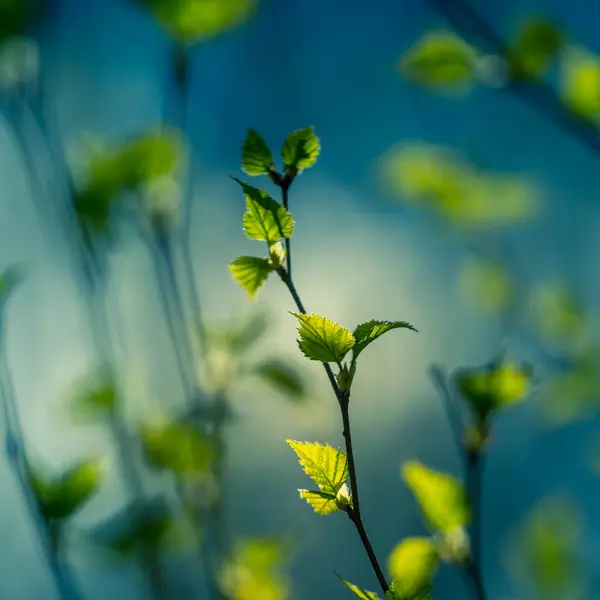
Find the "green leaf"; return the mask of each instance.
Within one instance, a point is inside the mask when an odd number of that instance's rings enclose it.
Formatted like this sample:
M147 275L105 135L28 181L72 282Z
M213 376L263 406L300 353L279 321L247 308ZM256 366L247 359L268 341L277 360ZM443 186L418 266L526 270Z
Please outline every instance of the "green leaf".
M190 44L219 35L245 22L255 11L258 4L258 0L183 0L135 0L149 9L160 24L174 39L186 44Z
M263 190L248 185L236 178L232 178L242 187L246 200L247 209L243 217L243 222L245 233L248 238L266 241L270 246L282 238L290 238L292 235L294 222L290 213L279 203L274 200Z
M254 129L249 129L247 136L243 144L242 151L242 169L249 175L253 176L266 174L274 170L274 161L273 156L264 139Z
M551 62L562 48L564 40L561 32L547 19L538 17L529 19L523 23L508 54L509 68L513 77L526 80L533 79L538 79L545 74Z
M254 298L258 291L266 281L272 269L268 259L250 256L241 256L230 263L229 269L234 278L246 291L251 298Z
M311 360L320 361L324 363L334 362L339 364L354 345L355 341L350 331L324 317L314 314L308 315L291 312L298 320L300 324L298 331L300 338L297 343L304 355Z
M529 367L518 366L503 359L503 360L493 362L490 366L482 369L463 369L457 373L457 383L462 395L476 415L484 420L493 412L524 400L529 393L531 378L531 371Z
M561 74L561 92L566 105L577 115L585 120L596 121L600 115L600 59L583 48L570 48L562 54Z
M281 155L284 165L285 170L293 170L298 171L313 166L316 162L320 152L320 140L314 135L314 127L310 126L289 134L281 150Z
M404 54L399 63L399 67L402 73L411 81L430 87L442 87L472 80L475 72L477 53L474 48L452 33L440 31L425 34Z
M425 518L432 527L442 532L449 532L457 528L465 526L469 523L471 514L467 495L461 483L449 475L429 469L417 461L407 461L402 468L402 476L405 482L411 490L420 506Z
M306 396L306 390L302 378L296 369L290 364L278 359L270 359L262 362L254 366L252 371L264 381L293 400L298 402L304 400Z
M313 508L315 512L320 515L327 515L338 511L339 509L336 495L327 493L317 490L299 489L300 498L305 499Z
M145 459L156 469L169 471L177 476L207 472L215 456L215 450L207 437L196 427L190 423L182 421L163 424L146 424L141 427L140 435L143 445Z
M341 449L335 449L328 444L322 445L316 442L300 442L292 440L285 440L295 452L304 471L317 485L320 491L335 498L348 479L349 474L346 454Z
M422 537L404 538L393 550L388 560L388 567L390 574L394 581L394 591L402 598L412 598L430 587L431 579L437 567L438 561L438 553L435 545L431 539Z
M103 459L95 458L90 458L81 461L60 475L48 474L29 463L28 468L28 474L42 513L49 520L64 520L70 517L81 508L92 495L96 492L104 477L105 471Z
M94 421L100 418L105 418L114 412L117 406L118 396L114 381L110 375L106 374L101 374L97 377L83 382L77 391L73 394L70 405L71 411L76 418L88 421L89 420Z
M355 343L352 349L354 359L373 341L385 333L394 329L405 328L417 331L413 326L406 322L398 321L384 321L372 320L358 325L353 334Z
M345 587L351 591L359 598L362 600L379 600L379 596L374 592L368 591L353 584L345 580L336 572L335 574Z

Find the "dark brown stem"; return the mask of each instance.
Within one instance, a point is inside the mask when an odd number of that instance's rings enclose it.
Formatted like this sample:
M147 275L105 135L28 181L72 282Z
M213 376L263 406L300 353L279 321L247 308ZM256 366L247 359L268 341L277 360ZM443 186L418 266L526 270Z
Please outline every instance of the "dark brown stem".
M291 186L292 180L290 180L286 177L281 181L282 199L283 205L286 210L288 210L288 197L289 187ZM286 265L287 271L289 275L290 281L292 276L291 249L291 242L290 238L285 238L286 254Z
M477 600L487 600L487 596L484 585L481 566L482 562L481 540L482 536L481 504L483 465L483 455L478 451L468 451L467 458L466 486L470 498L472 514L471 527L471 559L467 569L467 573L473 586Z
M374 572L384 593L389 590L389 585L383 572L369 538L361 516L359 496L350 425L349 408L349 392L343 392L339 387L329 363L324 363L325 370L340 407L342 415L343 429L348 466L352 497L352 505L348 508L347 513L358 533L365 549ZM299 311L303 314L307 313L291 278L287 270L280 266L277 272L289 291Z

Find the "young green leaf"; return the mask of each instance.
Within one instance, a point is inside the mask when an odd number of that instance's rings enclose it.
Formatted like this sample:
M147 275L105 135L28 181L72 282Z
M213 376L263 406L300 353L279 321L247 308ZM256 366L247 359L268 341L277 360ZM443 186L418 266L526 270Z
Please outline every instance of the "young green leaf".
M268 259L258 257L246 256L241 256L230 263L229 269L234 278L246 291L251 298L254 298L258 291L266 281L272 269Z
M356 596L362 600L379 600L379 596L374 592L368 591L353 584L345 580L336 572L334 572L343 585L348 589L353 592Z
M300 498L305 499L312 507L317 514L322 515L327 515L339 511L336 495L331 494L317 490L299 489Z
M244 230L248 238L266 241L269 245L273 245L281 238L290 238L292 235L294 222L290 213L279 203L274 200L265 192L261 189L250 186L237 179L233 178L242 187L246 200L247 209L243 217Z
M281 150L281 155L284 165L285 170L291 170L298 171L313 166L316 162L320 152L320 144L319 139L314 135L314 127L310 126L289 134Z
M413 326L406 322L398 321L382 321L372 320L361 324L357 327L353 333L355 343L352 349L354 359L373 341L385 333L394 329L403 328L411 329L413 331L417 331Z
M416 461L407 461L402 468L402 477L413 493L428 523L434 528L442 532L447 532L466 525L470 522L471 513L467 495L461 483L451 476L428 468Z
M247 136L243 144L242 151L242 169L249 175L253 176L266 174L274 170L274 161L273 156L265 141L254 129L249 129Z
M561 64L561 93L567 106L577 115L585 120L596 121L600 116L600 58L584 49L575 47L563 52Z
M306 395L306 391L304 383L298 371L290 364L278 359L270 359L262 362L254 366L252 371L264 381L293 400L299 402L305 399Z
M523 23L509 52L508 59L512 76L518 79L537 79L544 75L551 62L561 49L564 41L561 31L545 18L532 18Z
M400 598L412 598L428 589L433 575L437 567L438 561L438 554L435 544L429 538L417 537L403 539L393 550L388 560L388 566L390 574L394 581L394 590Z
M350 331L336 323L314 313L309 315L291 312L298 320L300 324L298 331L300 338L297 343L304 355L311 360L320 361L324 363L334 362L339 364L354 345L355 341Z
M316 442L300 442L292 440L285 440L295 452L304 471L317 485L320 491L336 498L340 490L348 478L349 473L346 454L341 449L335 449L328 444L322 445Z
M494 363L490 366L483 369L471 369L459 371L457 378L458 386L464 398L476 415L484 420L493 412L524 400L529 392L531 377L531 370L525 366L519 366L503 360Z
M399 65L400 69L407 78L417 83L431 87L443 87L470 80L474 77L477 53L474 48L452 33L441 31L425 34L401 59Z

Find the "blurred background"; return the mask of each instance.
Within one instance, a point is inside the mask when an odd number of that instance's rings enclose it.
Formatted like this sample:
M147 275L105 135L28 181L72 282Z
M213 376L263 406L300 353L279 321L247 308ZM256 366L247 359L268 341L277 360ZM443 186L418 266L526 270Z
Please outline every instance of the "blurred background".
M481 570L489 600L600 598L600 512L597 506L600 468L598 334L600 212L595 198L600 185L600 68L596 8L585 0L515 2L306 0L302 3L270 0L4 0L0 1L1 201L0 239L2 314L0 373L2 412L0 599L205 598L209 600L352 598L333 572L371 591L378 586L356 532L343 515L317 516L296 491L310 485L285 439L327 442L344 447L339 409L321 367L300 355L290 293L274 275L251 301L227 268L238 255L265 255L264 245L243 235L244 197L231 175L278 196L275 184L241 172L242 145L250 127L261 133L281 168L280 148L290 132L312 125L322 147L316 165L300 173L290 190L289 206L294 218L294 280L306 307L351 329L369 319L406 320L420 330L391 332L363 354L353 387L351 414L363 518L383 566L401 538L427 533L418 506L401 478L401 465L411 459L461 478L461 463L444 403L429 371L436 364L450 377L458 368L479 368L502 356L531 367L530 392L494 417L481 491ZM434 599L476 598L456 568L441 565L434 579Z

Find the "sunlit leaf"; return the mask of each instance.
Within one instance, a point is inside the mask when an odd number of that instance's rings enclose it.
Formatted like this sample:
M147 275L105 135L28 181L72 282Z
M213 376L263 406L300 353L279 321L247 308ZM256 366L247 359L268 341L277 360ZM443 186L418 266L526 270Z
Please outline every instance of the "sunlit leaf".
M467 495L462 484L454 478L446 474L428 468L416 461L407 461L402 468L402 477L413 493L426 519L431 526L442 532L448 532L468 524L471 514Z
M250 256L240 256L230 263L229 269L234 278L246 291L251 298L254 298L257 292L267 280L272 269L268 259Z
M256 538L242 541L237 543L231 555L221 567L218 578L221 589L229 600L287 600L290 596L290 583L287 577L282 573L282 564L287 557L282 543L277 540L261 539Z
M161 424L146 424L142 426L140 433L146 460L156 469L165 469L178 476L189 474L196 474L206 472L211 465L215 455L215 451L209 439L196 427L190 423L181 421Z
M561 49L564 41L562 33L555 25L545 18L536 17L527 19L521 26L511 47L508 57L512 76L521 79L537 79L544 75L552 61Z
M97 490L102 483L105 473L105 464L103 459L91 458L79 462L71 468L58 475L45 472L32 464L28 464L28 474L42 513L48 520L63 520L69 518L83 506Z
M157 20L172 37L183 43L192 43L221 34L245 22L255 11L259 0L134 0L150 9Z
M563 53L563 58L561 66L561 92L565 102L570 109L581 118L595 120L600 116L600 59L583 48L573 47Z
M435 88L448 86L471 81L474 75L477 53L474 48L457 36L452 33L444 31L437 31L425 34L403 55L398 65L402 73L410 80L423 85Z
M353 334L355 342L352 348L353 356L356 359L361 352L373 341L385 333L394 329L405 328L417 331L413 326L406 322L400 321L384 321L372 320L358 325Z
M295 367L289 363L285 362L280 359L271 359L259 363L253 367L252 372L259 376L265 382L284 394L292 400L298 402L304 400L306 396L306 390L303 379Z
M320 152L320 145L319 138L314 135L314 127L310 126L289 134L282 148L281 155L285 169L301 170L313 166L316 162Z
M464 399L475 413L483 419L493 412L525 400L530 391L531 381L531 369L527 366L520 366L503 359L493 362L487 367L479 369L464 369L458 372L457 377L458 386Z
M321 492L336 497L348 478L349 474L346 455L341 449L335 449L328 444L324 445L314 442L301 442L290 440L286 440L297 455L305 473L317 484Z
M271 198L264 190L247 185L236 178L232 178L242 187L245 196L247 209L243 217L244 230L247 237L253 239L267 241L269 245L273 244L281 238L288 238L292 236L294 222L291 215L282 205Z
M300 498L305 499L312 507L317 514L322 515L327 515L338 511L339 509L336 495L323 492L319 490L315 490L299 489Z
M302 352L307 358L325 363L334 362L339 364L355 343L353 335L349 331L338 324L323 317L315 314L307 315L294 312L290 313L297 318L300 324L298 331L300 337L298 344Z
M411 598L429 588L432 577L437 567L439 557L435 544L429 538L417 537L403 539L392 551L388 560L388 569L393 580L395 592L402 598L406 597Z
M248 174L252 176L260 175L270 173L274 168L274 160L271 152L263 138L255 130L250 129L243 144L242 151L242 169Z
M345 587L354 593L354 595L363 600L379 600L379 596L374 592L368 591L353 584L345 580L337 573L336 575L340 580Z

